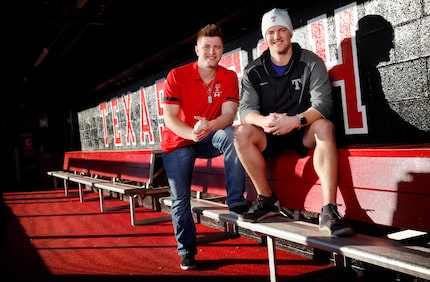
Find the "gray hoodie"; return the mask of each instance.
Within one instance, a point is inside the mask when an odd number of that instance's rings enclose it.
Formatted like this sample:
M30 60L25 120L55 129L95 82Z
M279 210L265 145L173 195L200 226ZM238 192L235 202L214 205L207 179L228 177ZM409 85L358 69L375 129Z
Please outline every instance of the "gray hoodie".
M298 43L293 43L293 55L284 74L278 75L272 65L268 48L261 56L248 64L245 69L242 79L241 98L239 108L240 117L243 122L249 112L254 111L258 112L263 115L267 115L274 112L281 113L286 113L292 116L305 111L309 108L312 108L319 112L323 118L330 118L332 111L332 89L327 70L322 59L314 53L306 49L302 49Z

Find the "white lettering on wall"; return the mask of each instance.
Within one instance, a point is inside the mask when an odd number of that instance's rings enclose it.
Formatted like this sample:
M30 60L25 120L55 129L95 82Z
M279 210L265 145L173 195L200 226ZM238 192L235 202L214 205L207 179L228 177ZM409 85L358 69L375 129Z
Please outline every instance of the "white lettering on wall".
M356 42L355 41L355 30L358 20L356 2L334 10L334 17L337 48L335 58L330 58L328 26L327 16L325 14L311 19L307 22L307 31L311 49L323 59L329 72L333 86L340 89L345 135L368 133L366 112L361 100L361 95ZM100 116L103 126L103 138L105 147L109 146L109 132L113 132L113 140L115 147L123 146L122 137L122 129L125 133L125 146L133 146L137 145L134 119L139 119L140 127L140 145L154 144L154 129L151 123L151 117L156 117L156 121L159 140L161 140L161 135L164 128L163 107L163 100L165 84L165 78L159 78L147 89L154 89L155 96L147 94L143 86L135 93L128 93L121 96L123 108L121 110L117 98L111 100L112 131L107 130L108 103L104 102L99 105ZM244 67L247 65L248 52L238 48L222 55L220 65L235 71L239 79L239 87ZM254 59L259 56L267 47L267 43L261 38L252 50ZM139 102L139 111L133 111L133 95ZM125 114L125 121L119 122L118 114L122 110ZM139 117L132 116L132 112L138 112ZM240 123L238 114L234 124ZM156 106L150 102L156 101Z

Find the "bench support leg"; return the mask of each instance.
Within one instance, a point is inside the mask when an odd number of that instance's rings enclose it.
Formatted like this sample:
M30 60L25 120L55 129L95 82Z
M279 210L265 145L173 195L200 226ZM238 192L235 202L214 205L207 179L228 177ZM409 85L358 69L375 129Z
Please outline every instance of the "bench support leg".
M334 257L334 264L336 268L344 269L345 268L350 268L352 265L351 259L346 257L345 256L334 253L333 255Z
M237 225L230 223L226 222L224 225L225 229L225 232L234 237L239 236L239 227Z
M267 235L268 260L269 260L270 281L271 282L276 282L277 280L276 258L276 251L275 242L275 238Z
M68 190L68 180L67 179L63 179L65 194L65 196L68 196L69 195Z
M104 203L104 198L103 191L102 189L98 189L99 195L100 209L103 214L105 212Z
M129 197L130 211L131 221L131 225L134 226L136 225L136 211L135 211L137 195L130 195Z
M201 222L201 217L200 213L197 213L196 216L196 223L200 224ZM197 191L196 194L196 198L198 199L202 199L203 197L202 198L202 193L199 191Z
M81 204L83 201L83 188L81 183L78 183L79 196Z

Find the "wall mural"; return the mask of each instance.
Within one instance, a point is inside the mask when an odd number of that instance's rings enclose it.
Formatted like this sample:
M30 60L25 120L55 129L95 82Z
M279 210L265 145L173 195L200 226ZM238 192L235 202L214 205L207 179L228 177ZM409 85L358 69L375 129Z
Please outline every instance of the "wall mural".
M372 144L430 142L430 95L429 86L430 44L428 40L430 22L429 11L425 12L420 1L411 1L396 2L396 9L402 12L401 18L388 8L387 1L372 1L358 5L354 3L342 7L331 12L307 20L305 25L296 28L292 40L317 53L325 62L332 81L335 106L335 120L339 144L367 143ZM164 126L162 101L164 88L164 77L160 76L151 83L130 86L113 98L94 107L78 113L80 137L82 150L120 150L147 148L159 148L161 133ZM223 55L222 65L237 72L240 82L242 71L249 61L259 56L266 46L259 33L255 33L225 44L230 50ZM246 42L255 42L252 46Z

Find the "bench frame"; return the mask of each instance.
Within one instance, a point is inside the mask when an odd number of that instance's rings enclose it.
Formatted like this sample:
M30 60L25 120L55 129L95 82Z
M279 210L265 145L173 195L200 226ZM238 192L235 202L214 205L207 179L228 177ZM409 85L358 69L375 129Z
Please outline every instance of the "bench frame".
M106 208L105 203L105 191L128 197L131 222L133 226L140 224L136 218L136 208L138 205L138 197L148 195L152 197L152 208L159 210L158 196L169 192L169 186L153 187L154 178L162 172L160 170L155 173L156 158L160 157L160 152L157 150L135 150L131 151L94 151L86 152L82 151L66 152L64 158L63 171L47 171L48 175L54 177L54 185L57 189L57 180L62 179L66 197L70 195L69 190L69 183L77 183L80 202L84 202L84 187L88 189L94 189L98 190L100 209L102 213L125 208L126 206L118 206Z
M394 240L359 234L349 237L339 237L331 236L319 230L318 225L302 220L294 220L281 216L272 217L257 223L246 222L238 220L237 216L230 213L226 204L204 199L191 198L192 211L197 214L226 224L226 232L235 233L238 227L250 230L263 237L267 237L267 247L270 276L270 282L278 282L276 260L276 240L281 239L329 252L334 255L334 266L340 268L350 268L354 259L419 278L430 279L430 249L423 247L405 244ZM171 197L161 197L160 203L171 207Z
M253 231L267 241L270 276L270 282L277 282L275 243L277 238L311 247L316 251L320 250L333 256L335 267L351 268L353 259L412 276L430 280L430 248L409 245L410 242L361 234L345 238L332 237L320 231L317 224L299 218L302 211L318 214L321 208L321 188L312 166L312 151L304 159L288 152L276 159L271 160L268 166L270 172L269 176L282 206L292 210L292 219L281 217L270 218L260 223L253 223L238 221L236 216L230 214L225 204L201 198L203 193L226 196L222 156L209 160L201 160L197 159L193 177L192 190L196 192L197 198L191 198L192 211L197 215L198 224L201 216L224 223L225 232L237 232L239 227ZM338 194L339 212L351 220L399 230L410 231L419 238L428 236L430 229L430 220L424 216L430 197L428 186L430 174L430 144L417 144L413 145L373 146L359 146L339 149L340 159L340 190ZM251 183L247 181L247 200L254 201L256 196ZM159 203L171 207L171 198L162 196ZM403 177L411 172L415 177L409 182L405 182ZM384 201L382 206L379 200L390 194L396 196ZM411 208L416 210L414 214L401 212ZM395 199L401 199L402 206L395 206ZM345 213L345 208L350 208L352 203L354 208ZM369 172L373 172L375 177L369 177Z

